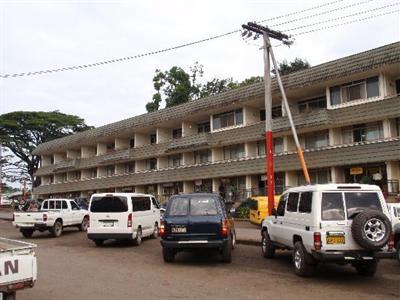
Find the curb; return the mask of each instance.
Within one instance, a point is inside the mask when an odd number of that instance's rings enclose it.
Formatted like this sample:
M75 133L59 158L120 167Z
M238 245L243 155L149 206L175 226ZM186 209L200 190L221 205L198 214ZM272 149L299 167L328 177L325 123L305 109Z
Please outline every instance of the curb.
M257 246L261 246L261 241L251 240L245 240L237 239L236 242L238 244L246 245Z

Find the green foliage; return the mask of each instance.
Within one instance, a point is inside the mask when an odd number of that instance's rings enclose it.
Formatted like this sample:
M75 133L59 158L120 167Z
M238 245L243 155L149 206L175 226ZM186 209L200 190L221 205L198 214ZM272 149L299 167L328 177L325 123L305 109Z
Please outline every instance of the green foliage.
M278 68L280 75L287 75L287 74L302 70L307 69L311 66L310 65L307 60L303 60L300 58L295 58L293 61L288 63L287 60L282 60L284 61L280 62ZM276 75L276 72L273 68L272 73Z
M0 144L5 150L6 155L3 158L3 174L9 181L21 181L25 180L33 182L33 175L38 167L39 158L30 154L38 145L51 140L69 135L73 133L86 130L92 128L85 124L83 119L73 115L64 114L57 111L49 112L43 112L39 111L35 112L19 111L9 113L0 115Z
M250 214L250 208L247 206L242 206L237 209L235 213L238 218L249 218Z

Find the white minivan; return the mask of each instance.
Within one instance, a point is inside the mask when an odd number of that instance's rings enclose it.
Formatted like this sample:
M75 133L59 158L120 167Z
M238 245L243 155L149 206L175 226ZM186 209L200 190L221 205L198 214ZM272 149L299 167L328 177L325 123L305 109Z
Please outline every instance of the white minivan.
M142 244L142 237L150 236L154 238L158 238L160 219L160 211L158 202L153 195L133 193L98 193L91 196L89 207L89 219L88 238L96 243L97 246L101 246L105 240L111 239L116 240L133 240L136 245Z

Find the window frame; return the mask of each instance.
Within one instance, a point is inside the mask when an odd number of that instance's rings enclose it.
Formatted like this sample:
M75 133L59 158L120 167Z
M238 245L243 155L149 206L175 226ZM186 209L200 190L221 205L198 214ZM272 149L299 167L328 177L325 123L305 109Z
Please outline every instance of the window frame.
M213 131L231 127L243 125L244 121L243 108L233 110L213 115L212 114L212 119ZM227 118L233 116L232 124L228 124L229 119ZM225 124L222 124L222 120L224 120ZM240 119L239 117L240 114Z

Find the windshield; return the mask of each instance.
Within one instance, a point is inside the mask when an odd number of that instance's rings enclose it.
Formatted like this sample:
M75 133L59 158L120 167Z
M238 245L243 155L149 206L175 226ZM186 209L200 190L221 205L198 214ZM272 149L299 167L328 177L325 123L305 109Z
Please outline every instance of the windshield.
M374 192L344 192L345 198L347 213L348 218L351 218L353 214L361 210L368 209L382 211L382 209L379 198L378 193Z
M126 197L116 196L105 196L101 197L93 197L91 201L90 211L92 212L96 212L100 213L105 212L125 212L128 210L127 203L127 199Z

